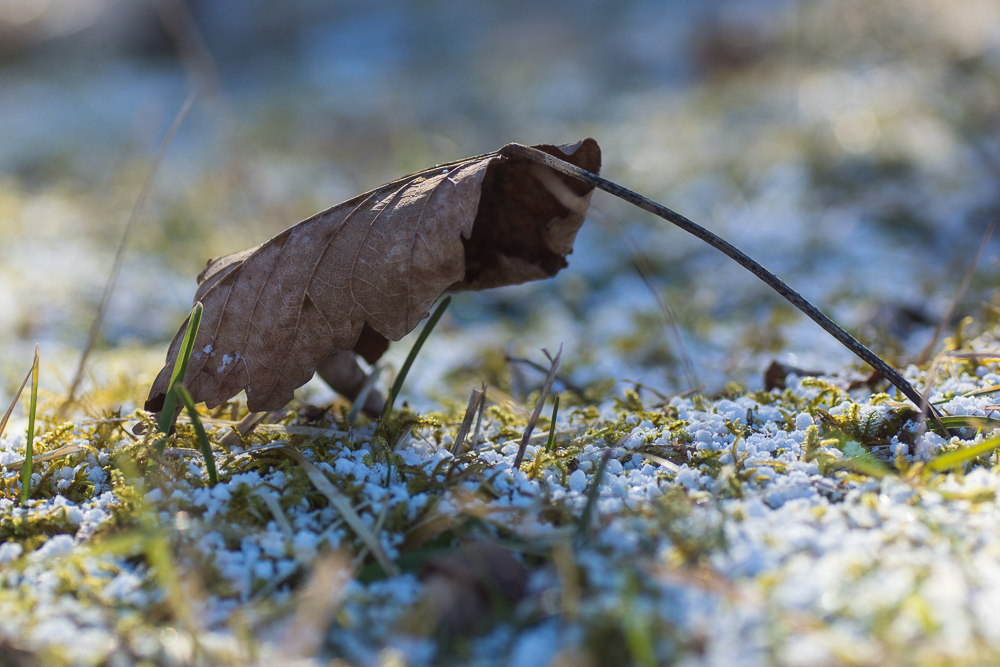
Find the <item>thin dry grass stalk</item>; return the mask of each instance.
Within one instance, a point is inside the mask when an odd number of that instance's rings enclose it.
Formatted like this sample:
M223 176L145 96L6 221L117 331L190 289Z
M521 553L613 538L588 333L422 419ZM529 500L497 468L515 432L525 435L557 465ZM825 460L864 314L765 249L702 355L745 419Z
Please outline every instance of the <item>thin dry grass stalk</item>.
M529 419L520 443L519 449L513 464L513 469L516 470L520 467L530 438L540 416L544 404L550 392L555 379L558 368L562 350L561 344L559 350L553 359L545 349L543 352L550 361L551 365L534 411Z
M384 551L375 534L364 524L346 496L336 488L322 472L299 452L293 448L286 445L273 450L284 454L298 462L309 479L315 487L319 491L330 501L332 507L338 511L343 519L370 551L387 575L397 577L400 573L399 568L392 562Z
M505 360L509 363L523 364L543 373L548 373L548 369L544 366L538 363L526 358L509 355L505 355ZM583 398L585 389L574 383L564 374L557 374L556 379L563 384L566 389Z
M617 237L625 241L631 254L633 267L656 302L662 314L667 328L673 337L681 364L681 369L689 389L700 386L696 369L678 320L666 297L664 290L657 283L655 272L649 258L634 235L621 223L606 213L594 210L598 214L593 216L596 220Z
M0 437L2 437L7 423L24 389L31 378L35 367L34 362L26 375L24 380L15 394L2 419L0 419Z
M82 452L88 451L88 447L74 444L64 446L46 453L33 455L32 459L33 463L41 463L73 455ZM25 463L24 459L4 465L8 471L15 471L20 470ZM197 454L197 450L193 450Z
M930 339L921 352L916 362L919 365L923 365L930 359L932 352L945 328L951 320L959 303L970 285L973 276L982 256L983 252L998 224L999 220L993 220L987 228L973 257L946 312L941 318Z
M219 441L220 446L227 450L235 446L239 445L242 439L248 436L250 432L257 428L270 413L268 412L251 412L233 426L232 430L221 438Z
M67 410L74 400L76 392L82 379L88 358L96 342L108 303L115 287L128 243L140 214L144 206L160 164L175 134L192 107L196 97L194 92L190 92L166 134L156 155L144 185L134 205L114 258L111 271L103 292L87 341L84 346L76 372L68 390L66 399L59 408L57 414L60 419L64 417Z
M481 389L475 387L472 391L464 418L457 434L451 450L452 455L457 456L465 452L464 444L472 425L472 421L476 417L477 413L481 415L485 396L485 383ZM473 441L472 446L474 447L478 439L478 428L477 431L477 437Z
M478 447L480 438L481 426L486 404L486 399L487 385L484 381L481 386L482 393L482 397L480 401L476 425L473 437L473 447Z

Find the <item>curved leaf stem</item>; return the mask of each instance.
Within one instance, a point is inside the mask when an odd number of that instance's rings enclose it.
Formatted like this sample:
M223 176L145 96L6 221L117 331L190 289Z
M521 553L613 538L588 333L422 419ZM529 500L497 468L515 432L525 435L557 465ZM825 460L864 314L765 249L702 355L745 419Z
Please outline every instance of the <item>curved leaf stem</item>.
M797 292L759 263L725 240L678 213L628 189L541 151L521 144L509 144L498 150L501 156L509 158L517 157L528 159L587 183L662 218L719 250L745 268L778 293L874 369L925 412L947 433L939 412L898 372L871 350L848 333Z

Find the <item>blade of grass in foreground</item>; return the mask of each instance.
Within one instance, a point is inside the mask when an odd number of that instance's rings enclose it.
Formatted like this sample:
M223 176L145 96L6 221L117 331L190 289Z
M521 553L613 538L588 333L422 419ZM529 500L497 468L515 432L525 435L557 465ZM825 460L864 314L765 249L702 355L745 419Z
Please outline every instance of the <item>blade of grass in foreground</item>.
M158 430L164 435L168 434L173 424L175 417L177 397L174 391L175 386L183 381L198 331L203 311L203 306L201 302L197 302L194 306L189 318L184 337L181 344L181 348L174 365L158 424ZM157 453L162 455L166 439L161 437L157 442L156 447Z
M426 323L410 351L391 388L380 418L384 420L392 411L394 404L412 364L426 340L450 303L452 297L448 296L437 307Z
M850 456L845 462L845 467L858 473L877 479L881 479L887 476L891 476L895 474L889 467L868 452L864 452L863 454Z
M157 520L157 514L147 502L144 493L137 492L131 495L137 505L129 516L138 523L136 527L91 544L87 548L93 555L108 554L124 557L134 557L137 552L142 553L150 567L150 571L155 584L164 597L164 601L173 618L193 637L198 636L198 627L194 619L190 591L184 591L181 586L181 573L175 562L169 536ZM136 478L138 472L127 459L121 459L126 480Z
M659 664L656 655L653 630L649 615L641 610L640 606L635 603L639 595L639 582L635 573L629 573L622 596L622 612L621 623L626 645L636 665L640 667L655 667Z
M28 424L24 463L21 472L21 502L25 503L29 499L33 457L33 443L34 429L37 405L38 372L39 364L39 347L36 343L31 374L32 381L28 417Z
M982 455L987 453L1000 446L1000 437L994 437L986 440L979 444L961 448L941 455L933 459L927 464L927 468L936 472L941 472L946 470L960 467L966 463L977 458Z
M210 482L213 486L218 483L217 471L214 458L208 438L199 416L196 410L192 397L183 384L179 383L174 386L174 390L181 402L188 412L200 446L200 449L204 457L206 468Z
M992 430L1000 427L1000 419L985 417L962 415L957 415L953 416L946 416L941 419L943 423L948 429L963 428L978 428Z

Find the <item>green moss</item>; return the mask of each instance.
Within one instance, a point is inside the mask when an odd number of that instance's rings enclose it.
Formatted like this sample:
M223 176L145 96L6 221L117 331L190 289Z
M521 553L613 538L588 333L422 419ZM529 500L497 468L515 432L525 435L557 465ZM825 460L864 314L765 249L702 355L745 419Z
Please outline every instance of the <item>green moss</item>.
M27 513L6 513L0 514L0 542L18 542L28 551L34 550L52 536L64 534L74 535L78 528L77 524L69 519L67 509L62 507L39 511L33 509L33 503L29 501Z
M500 428L498 436L499 440L507 440L520 437L526 424L526 417L519 416L509 409L504 410L501 406L495 405L491 405L486 408L486 416L495 423L499 424Z

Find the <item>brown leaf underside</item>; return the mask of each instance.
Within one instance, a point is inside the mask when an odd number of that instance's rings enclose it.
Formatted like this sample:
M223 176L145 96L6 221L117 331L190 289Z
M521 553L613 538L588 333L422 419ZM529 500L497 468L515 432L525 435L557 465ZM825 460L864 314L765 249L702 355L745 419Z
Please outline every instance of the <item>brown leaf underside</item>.
M258 247L211 260L200 275L195 300L204 303L202 322L184 381L195 402L204 401L211 409L245 389L249 411L279 410L291 400L294 389L306 383L321 364L339 352L360 356L373 364L384 352L390 340L400 340L428 315L432 305L446 291L477 290L551 277L563 268L589 204L592 187L524 159L508 159L492 153L412 174L329 209L291 227ZM592 172L600 170L600 148L592 138L572 145L535 147ZM187 322L183 323L169 348L166 363L152 386L145 409L160 411ZM323 378L348 397L360 388L356 373Z

